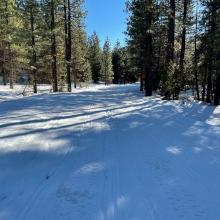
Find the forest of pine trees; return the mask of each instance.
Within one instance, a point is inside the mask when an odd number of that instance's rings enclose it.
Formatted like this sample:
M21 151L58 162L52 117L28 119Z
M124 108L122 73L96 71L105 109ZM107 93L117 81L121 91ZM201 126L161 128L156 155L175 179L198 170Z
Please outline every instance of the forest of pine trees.
M141 90L145 90L146 96L151 95L153 90L158 90L167 99L178 99L181 91L191 88L196 99L219 105L220 93L220 68L219 64L220 54L220 34L220 0L161 0L157 1L151 0L131 0L127 2L127 8L129 15L127 24L128 46L133 55L133 62L139 71L141 83Z
M88 38L85 27L86 12L84 8L84 0L0 0L0 82L5 85L9 84L12 90L15 83L19 83L22 75L28 74L28 82L33 88L34 93L38 92L38 84L45 83L51 83L53 92L66 91L72 92L72 84L76 87L89 82L97 83L102 82L106 84L115 83L115 84L130 83L140 80L140 90L144 92L146 96L151 96L153 91L157 91L166 99L178 99L180 92L190 88L196 99L219 105L220 95L220 0L130 0L126 1L127 21L127 39L125 47L118 42L111 47L111 43L107 39L102 48L96 31Z

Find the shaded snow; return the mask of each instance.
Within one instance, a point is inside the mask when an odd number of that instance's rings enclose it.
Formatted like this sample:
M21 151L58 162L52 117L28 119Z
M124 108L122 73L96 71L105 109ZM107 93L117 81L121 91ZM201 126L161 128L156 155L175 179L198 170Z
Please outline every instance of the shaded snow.
M138 91L138 84L128 86L100 86L75 91L71 94L42 94L23 98L0 87L0 97L6 97L11 94L12 100L5 102L0 102L0 219L33 220L43 219L106 220L220 220L220 109L193 101L189 103L163 101L156 97L144 98Z

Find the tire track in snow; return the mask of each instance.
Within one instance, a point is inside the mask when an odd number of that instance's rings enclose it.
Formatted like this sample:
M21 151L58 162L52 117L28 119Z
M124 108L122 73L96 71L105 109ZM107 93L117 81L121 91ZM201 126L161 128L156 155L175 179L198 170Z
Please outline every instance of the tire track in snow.
M35 189L29 198L26 202L22 211L18 214L17 215L16 219L20 219L23 220L28 213L33 209L35 204L36 204L40 197L43 192L44 191L45 191L47 187L49 187L50 182L49 179L53 177L59 173L60 172L62 172L62 165L68 160L70 160L71 156L71 149L69 149L65 154L59 161L59 162L56 166L49 171L47 173L45 176L47 178L42 179L39 183L39 184ZM53 128L60 124L57 119L50 122L52 123L47 124L42 128L44 129ZM48 146L51 144L47 143ZM43 117L39 117L37 118L41 118ZM33 139L33 138L34 137L30 138ZM61 169L60 171L58 170Z
M117 118L113 118L114 132L115 140L117 140L115 144L114 150L118 155L117 162L118 162L115 169L118 174L118 182L119 184L116 191L118 196L122 196L125 202L125 207L133 202L140 196L139 200L138 209L141 213L137 212L144 218L140 218L140 216L133 216L134 219L138 218L143 219L155 220L156 219L158 220L156 212L152 211L152 208L154 208L154 204L152 203L148 193L147 193L145 188L147 181L146 175L144 175L143 171L138 171L137 168L143 167L144 163L143 158L143 154L133 147L136 146L134 142L135 138L133 133L127 133L123 131L125 125L117 124L120 122ZM118 209L118 218L114 218L115 220L128 219L128 214L131 210L127 207L125 211L119 204L120 209ZM126 134L128 140L132 140L126 143L125 139L124 139ZM127 158L126 154L132 156L132 158ZM126 199L128 200L126 205ZM132 207L133 210L136 207ZM129 216L129 219L133 217ZM133 193L134 188L136 189Z
M109 146L109 141L113 140L110 138L112 135L112 130L109 131L104 133L103 146L103 161L110 163L110 167L107 168L103 173L103 186L100 194L101 198L100 199L99 210L97 216L94 218L97 220L104 220L107 218L115 218L116 211L115 208L114 200L112 197L114 191L115 183L115 175L112 168L113 164L109 157L111 154L111 146ZM108 108L108 105L104 104L105 114L105 118L103 121L108 124L111 120L111 112ZM110 129L112 129L111 127L110 125Z

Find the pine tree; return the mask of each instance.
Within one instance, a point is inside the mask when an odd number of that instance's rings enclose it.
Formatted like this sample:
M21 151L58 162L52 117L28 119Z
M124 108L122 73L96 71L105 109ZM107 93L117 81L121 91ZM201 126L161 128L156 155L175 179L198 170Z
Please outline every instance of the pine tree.
M51 15L50 19L51 37L51 55L52 59L51 62L52 78L53 92L58 92L58 87L57 70L57 48L56 35L55 30L56 26L55 19L55 11L56 9L55 0L51 0L49 6L50 4L50 9Z
M166 61L165 56L166 58L167 42L167 37L168 25L167 12L169 11L165 0L160 0L156 6L156 10L157 16L155 21L155 25L154 32L155 30L154 39L154 46L153 44L154 50L155 61L154 64L155 67L154 72L155 76L154 77L154 90L156 90L160 88L166 77Z
M129 14L127 25L127 33L128 39L127 39L129 51L130 51L130 54L133 54L132 59L133 65L136 66L140 73L139 72L140 82L140 91L144 91L144 52L142 46L143 38L145 30L143 27L144 19L145 15L144 8L145 3L144 1L136 0L137 1L132 0L127 2L127 10Z
M144 28L146 28L145 38L145 42L143 46L145 50L145 59L144 63L145 79L145 94L146 96L150 96L152 95L153 85L153 75L152 77L153 70L152 65L153 67L153 18L154 20L153 16L154 4L153 0L148 0L146 3L146 11L145 24Z
M72 32L71 15L71 4L70 0L63 0L64 14L64 22L65 40L65 54L66 64L67 78L68 92L71 92L71 60L72 52L71 54L72 44L72 36L71 38Z
M214 0L210 1L202 1L204 7L203 16L203 27L204 27L206 31L203 35L202 42L200 49L204 55L205 56L203 64L205 68L205 76L203 80L203 92L202 99L205 100L206 97L206 101L207 102L212 104L213 100L215 105L219 105L219 96L220 98L219 91L219 49L220 51L219 44L219 36L220 18L219 12L220 8L220 4L218 0Z
M123 50L120 45L120 43L121 42L117 41L112 53L112 60L114 76L113 83L118 84L122 82L123 74L123 59L124 53L123 55Z
M14 84L19 76L21 72L25 67L27 63L27 52L25 49L25 45L21 35L22 30L24 26L22 16L22 12L20 9L20 2L12 0L4 0L0 2L0 22L1 20L0 28L2 32L0 39L0 51L2 51L2 57L0 62L3 73L5 83L6 85L6 81L9 81L11 90Z
M170 98L172 92L175 97L175 84L177 83L177 79L175 75L176 71L176 66L174 62L175 56L175 51L174 47L175 39L175 28L176 8L176 4L175 0L169 0L169 4L168 23L167 47L166 52L166 70L164 80L164 94L166 98Z
M96 32L95 31L89 39L89 60L91 65L92 77L94 83L98 83L99 79L100 79L101 61L101 53L100 42Z
M1 29L3 32L1 35L2 53L2 67L3 71L4 81L6 80L5 72L7 71L9 76L10 88L13 89L13 85L15 80L15 73L14 75L15 70L13 66L15 58L16 50L14 43L14 38L15 40L18 24L15 17L16 13L16 6L15 1L11 0L4 0L0 2L1 23Z
M129 38L128 41L132 48L135 48L135 52L140 59L139 63L140 65L140 70L144 72L145 85L144 87L146 96L151 96L153 88L153 54L154 56L153 49L153 36L155 16L154 12L155 8L155 2L152 0L133 0L128 2L127 8L130 14L129 18L128 23L127 33ZM142 73L141 76L142 78Z
M39 54L39 73L43 81L49 81L52 85L53 91L55 92L59 91L63 91L67 81L66 65L65 52L65 44L64 21L64 17L63 2L56 0L50 1L52 0L42 0L40 10L42 20L39 29L40 29L39 44L40 49Z
M75 89L77 87L77 83L87 83L92 79L91 72L91 66L89 60L89 48L87 40L87 35L85 29L85 16L86 14L82 6L83 6L84 0L76 0L72 2L72 28L73 32L72 37L72 74L74 81L74 85Z
M72 60L73 66L73 70L74 86L76 89L77 82L82 83L88 82L92 79L91 72L91 68L89 60L89 56L87 40L86 34L83 28L77 30L76 29L74 30L73 39L73 50L74 52Z
M6 1L1 1L0 4L0 69L3 80L3 84L5 85L7 84L6 67L5 68L6 62L6 58L5 60L6 53L6 49L7 43L6 38L7 40L6 33L8 32L8 28L6 24L5 13L6 13L5 9L7 5L6 6Z
M182 81L184 85L185 80L184 73L185 54L186 48L186 38L187 24L187 20L188 8L190 4L190 0L183 0L183 9L182 22L182 26L181 43L180 59L179 64L179 72L178 81ZM180 82L177 84L179 84L177 90L177 94L176 94L178 97L180 90Z
M108 39L107 39L104 44L102 54L101 72L101 80L105 82L105 85L112 83L113 77L114 76L112 62L112 56L111 52L110 43Z
M198 75L198 50L197 46L198 36L198 14L199 0L196 0L195 11L195 31L194 36L195 34L194 39L194 79L195 83L196 91L197 100L200 100L199 82Z
M28 50L31 55L27 57L29 60L29 69L27 66L27 69L31 72L31 76L33 84L33 89L34 93L37 93L37 83L38 79L37 74L38 71L37 66L37 49L36 40L38 36L37 30L38 26L39 18L39 5L37 1L35 0L26 0L23 5L24 6L20 9L23 11L23 21L24 25L22 37L24 38L26 44L25 46L30 49Z
M214 9L213 15L215 18L214 22L215 22L216 27L214 35L214 46L215 52L214 50L215 62L215 68L214 85L214 105L216 105L216 106L220 104L220 2L216 0L214 1L213 2L213 11Z

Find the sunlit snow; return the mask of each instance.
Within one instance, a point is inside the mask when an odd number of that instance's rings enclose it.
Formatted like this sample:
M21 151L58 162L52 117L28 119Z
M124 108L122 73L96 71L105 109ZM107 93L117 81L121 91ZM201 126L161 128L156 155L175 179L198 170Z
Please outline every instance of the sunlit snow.
M75 90L71 93L48 94L49 86L40 86L40 94L36 95L29 94L25 97L21 96L22 87L16 86L13 91L0 85L0 220L38 220L42 219L51 220L63 219L82 220L220 220L220 108L215 107L191 100L187 102L177 101L165 101L156 96L146 98L139 91L138 84L133 85L109 86L100 85Z

